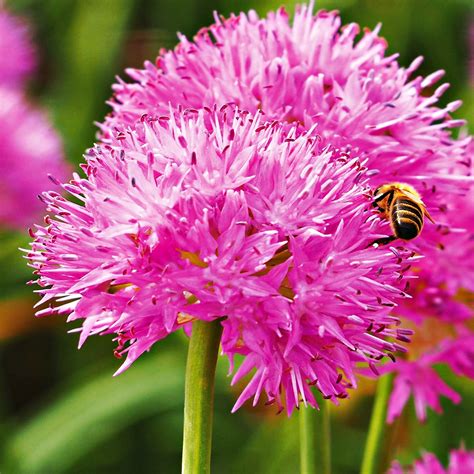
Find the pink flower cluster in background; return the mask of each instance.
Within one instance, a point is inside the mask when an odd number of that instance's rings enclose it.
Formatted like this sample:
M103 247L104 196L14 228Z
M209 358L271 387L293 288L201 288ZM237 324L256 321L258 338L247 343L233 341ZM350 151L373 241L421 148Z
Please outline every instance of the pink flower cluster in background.
M48 179L48 173L52 173L56 176L62 178L66 177L67 167L64 162L61 142L44 113L31 105L24 95L25 82L36 66L36 56L29 37L28 27L23 21L11 15L0 7L0 227L7 227L25 230L38 215L43 207L37 196L42 192L50 188L52 184Z
M420 420L425 421L427 406L441 414L440 395L446 396L455 403L459 403L461 399L460 395L445 384L435 372L434 367L441 364L447 366L458 376L474 379L474 335L472 329L474 282L474 232L473 228L474 216L474 193L472 189L465 198L455 198L446 205L446 213L450 219L450 228L445 224L439 224L442 237L429 255L431 266L420 264L418 279L412 287L410 303L402 303L396 313L411 321L416 333L410 353L407 361L400 361L393 365L384 367L386 371L396 372L395 387L390 399L388 418L390 422L400 415L410 395L413 394L417 415ZM472 159L473 144L472 141L466 155L468 160Z
M66 175L66 166L63 160L61 141L43 113L28 104L20 91L0 88L0 223L9 226L26 229L33 219L43 207L38 199L38 194L51 187L52 183L48 178L48 173L53 173L57 176L61 177Z
M464 124L450 116L460 105L459 100L440 108L436 104L448 85L434 86L443 75L441 70L425 78L414 75L421 60L400 68L395 55L385 56L386 42L374 31L366 30L358 41L359 26L352 24L342 27L337 12L312 12L313 5L298 8L292 23L283 9L260 19L254 12L217 20L190 41L182 36L175 51L162 51L155 64L147 63L144 70L128 70L133 82L114 85L113 110L101 126L100 144L87 155L86 177L63 187L85 203L80 207L53 193L46 196L50 213L56 217L37 229L31 257L46 301L60 299L61 306L53 305L39 314L68 313L71 319L83 319L81 344L89 334L117 333L118 354L127 354L126 367L156 341L196 318L207 320L225 317L222 350L232 360L235 353L246 357L234 375L234 382L253 370L251 379L235 406L266 391L269 402L286 403L289 412L301 399L316 404L309 388L312 383L329 399L347 397L347 388L355 385L355 363L367 362L376 373L375 362L400 347L393 339L407 341L410 330L395 328L399 314L420 325L432 317L451 326L438 348L431 345L414 361L401 360L379 369L398 371L389 417L398 415L413 389L419 417L424 418L427 406L439 409L439 393L458 401L458 397L432 370L434 363L447 363L458 374L473 377L474 357L467 343L473 336L466 324L473 311L458 298L461 291L474 290L472 204L466 197L472 182L471 137L453 139L450 130ZM373 247L374 240L391 234L389 223L371 209L371 190L394 181L410 184L420 193L436 224L427 223L421 237L409 243ZM403 302L406 291L414 297Z
M29 27L25 21L12 15L0 6L0 68L1 74L0 79L2 86L11 86L15 88L23 86L25 81L35 69L37 62L36 52L31 41Z
M435 455L428 452L424 453L421 459L414 462L414 465L405 470L398 461L394 461L387 474L471 474L474 470L474 451L468 451L463 448L456 450L452 450L450 454L448 467L445 469Z

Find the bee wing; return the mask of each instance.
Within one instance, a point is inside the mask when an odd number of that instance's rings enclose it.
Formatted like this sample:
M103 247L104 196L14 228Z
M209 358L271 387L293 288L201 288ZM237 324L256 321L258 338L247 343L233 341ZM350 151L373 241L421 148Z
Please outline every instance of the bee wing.
M415 202L420 204L424 206L424 204L421 198L418 194L418 193L411 192L409 189L403 189L403 193L408 197L412 199Z
M412 193L408 190L404 190L405 194L412 198L413 200L421 206L423 210L423 214L434 224L435 224L435 222L427 210L425 205L423 201L422 201L420 197Z

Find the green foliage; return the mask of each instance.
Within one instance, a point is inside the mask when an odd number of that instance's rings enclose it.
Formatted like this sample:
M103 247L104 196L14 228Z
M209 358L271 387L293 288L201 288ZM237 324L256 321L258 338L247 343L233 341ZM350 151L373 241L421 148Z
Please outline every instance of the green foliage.
M53 118L59 131L67 138L66 145L67 154L74 162L81 162L84 149L92 144L95 132L93 121L102 119L99 111L104 109L104 96L110 95L110 87L114 76L113 71L117 66L117 61L126 34L126 30L134 2L130 0L82 0L74 6L71 24L62 39L61 65L55 85L49 92L47 100L53 112Z
M93 448L140 419L159 415L172 409L181 408L183 401L183 379L184 361L181 353L168 351L157 356L147 358L119 377L113 378L110 371L80 383L55 400L35 417L10 435L5 448L5 472L19 473L28 472L65 472Z
M24 294L31 294L31 287L26 287L26 282L32 279L33 275L24 258L24 254L20 252L19 248L28 248L31 237L22 233L4 230L0 230L0 269L4 270L0 272L0 301L6 299L18 296Z

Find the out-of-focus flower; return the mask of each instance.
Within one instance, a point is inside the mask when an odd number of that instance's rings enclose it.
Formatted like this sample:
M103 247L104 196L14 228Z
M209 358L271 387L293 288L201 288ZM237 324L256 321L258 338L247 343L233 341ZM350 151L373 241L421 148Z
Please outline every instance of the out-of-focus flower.
M448 366L457 375L474 379L474 333L465 325L461 314L456 323L447 322L435 317L426 319L416 327L415 334L406 360L399 359L394 364L387 364L379 368L379 373L386 373L391 372L395 374L394 387L390 397L386 421L390 423L401 414L410 397L413 396L417 417L422 421L426 420L428 406L438 413L442 412L440 401L440 396L445 396L455 403L459 403L461 399L460 395L446 384L437 373L434 367L440 365ZM365 375L373 376L370 371L364 370Z
M0 3L0 85L6 87L19 87L23 86L25 80L34 69L36 65L36 57L34 48L30 40L29 28L25 21L12 15L1 7Z
M414 462L414 464L408 468L403 468L398 461L394 461L386 474L472 474L474 471L474 451L468 451L463 448L450 451L449 466L445 469L434 454L428 452L424 453L421 459Z
M255 404L264 391L270 404L285 405L290 413L301 401L317 405L309 386L314 384L324 396L333 400L346 397L348 388L356 385L355 363L366 362L375 370L375 362L401 348L394 340L407 341L411 331L396 327L399 321L388 313L404 293L407 267L416 258L402 248L375 248L369 244L380 236L380 220L370 212L365 163L349 152L321 145L313 130L297 135L295 127L263 121L261 114L254 116L225 106L221 112L190 109L136 122L135 127L121 129L87 153L86 180L76 176L72 182L63 186L83 206L51 192L45 195L51 217L45 227L37 226L30 259L38 274L44 300L51 305L37 314L69 314L69 320L84 319L81 330L80 345L92 334L116 334L117 356L128 355L119 373L156 342L181 327L190 330L192 320L223 320L222 352L229 357L232 372L234 354L244 355L244 361L234 374L233 383L254 371L234 410L252 396Z
M21 93L9 88L0 88L0 226L20 228L27 228L37 216L42 206L38 198L38 194L51 187L52 183L48 179L48 173L62 180L66 175L67 167L63 159L62 146L58 136L49 123L45 115L27 104Z
M411 394L414 399L416 414L418 418L423 421L426 419L426 411L428 406L437 412L441 413L441 406L438 398L442 395L448 398L455 403L459 403L461 399L459 395L445 383L443 381L429 363L428 357L423 356L419 359L414 361L397 361L396 366L391 367L387 364L387 370L382 369L382 372L394 371L397 375L394 381L394 387L389 402L389 406L387 416L387 421L391 423L400 415Z
M11 15L0 4L0 227L6 227L24 229L33 222L42 206L37 197L39 193L51 188L51 183L48 179L48 172L61 180L66 176L67 166L64 161L61 142L49 123L45 114L32 107L23 96L22 88L27 77L36 66L36 57L33 45L31 44L28 26L23 20Z
M200 31L193 42L182 36L175 51L162 50L154 65L147 61L143 70L131 69L127 71L133 82L120 81L114 87L114 96L110 103L113 110L102 126L102 139L105 143L117 127L132 123L143 115L158 117L171 105L198 108L215 104L233 103L251 112L261 110L267 119L295 124L297 133L302 133L314 126L323 143L353 151L366 160L371 189L385 183L402 181L415 187L437 224L427 223L421 236L406 245L425 257L415 268L419 279L412 291L414 299L396 311L419 323L430 317L459 322L472 317L472 309L456 297L462 289L474 290L474 250L473 227L474 205L466 196L472 183L472 137L452 138L451 130L463 124L463 120L453 120L451 114L462 104L459 100L442 107L436 106L449 84L435 85L445 73L438 70L425 78L414 75L423 58L418 58L407 68L399 67L397 55L385 56L387 42L378 35L379 25L372 31L366 29L358 42L359 26L353 23L342 27L338 13L321 11L313 15L313 2L296 10L292 24L283 8L261 20L254 11L225 19L217 16L215 24ZM391 234L389 223L385 222L384 234Z

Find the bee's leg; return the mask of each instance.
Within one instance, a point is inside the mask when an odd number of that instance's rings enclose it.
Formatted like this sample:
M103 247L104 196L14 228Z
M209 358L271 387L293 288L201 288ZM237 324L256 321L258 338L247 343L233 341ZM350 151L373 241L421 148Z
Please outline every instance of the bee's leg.
M425 207L424 211L424 215L434 224L435 224L435 222L431 216L426 209Z
M376 246L385 245L386 245L392 242L397 239L397 237L393 235L391 236L379 239L376 240L371 243L370 243L368 247L372 246L376 244L378 245Z

